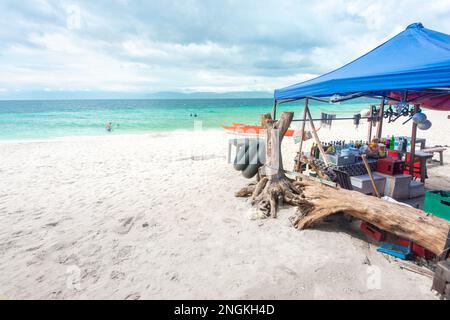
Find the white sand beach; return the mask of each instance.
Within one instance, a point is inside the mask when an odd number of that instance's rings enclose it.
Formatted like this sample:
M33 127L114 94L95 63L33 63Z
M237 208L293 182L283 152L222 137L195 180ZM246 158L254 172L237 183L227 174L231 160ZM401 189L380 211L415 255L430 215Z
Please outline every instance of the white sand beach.
M234 193L249 182L226 162L227 141L231 136L218 129L200 132L180 132L98 137L83 137L31 142L0 142L0 297L7 299L242 299L437 299L430 290L432 279L400 268L399 263L376 252L376 248L339 221L325 222L309 230L299 231L290 226L288 218L294 212L293 208L282 209L277 219L248 220L250 205L247 200L234 197ZM449 113L426 111L434 126L429 131L419 131L419 137L427 138L427 145L450 145ZM351 122L335 122L330 130L322 128L319 133L322 140L366 138L367 127L364 122L356 132ZM450 149L444 156L445 166L431 165L427 187L450 189ZM297 146L290 137L283 142L285 168L291 170ZM385 126L385 134L410 134L410 124L403 126L398 122Z

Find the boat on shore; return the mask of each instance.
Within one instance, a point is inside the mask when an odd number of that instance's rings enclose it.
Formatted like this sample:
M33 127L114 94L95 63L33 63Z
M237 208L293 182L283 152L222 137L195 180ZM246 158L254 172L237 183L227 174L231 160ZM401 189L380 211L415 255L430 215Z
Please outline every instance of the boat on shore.
M252 125L237 123L232 123L232 125L231 126L221 125L221 127L227 131L229 133L233 134L248 135L252 136L255 135L257 136L263 133L263 126ZM285 135L290 137L294 135L294 129L288 129Z

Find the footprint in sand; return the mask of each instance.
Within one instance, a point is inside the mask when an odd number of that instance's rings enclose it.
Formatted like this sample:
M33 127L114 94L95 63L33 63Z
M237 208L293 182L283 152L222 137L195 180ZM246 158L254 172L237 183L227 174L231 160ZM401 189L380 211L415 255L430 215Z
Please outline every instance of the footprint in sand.
M79 265L80 263L79 257L74 254L66 255L63 254L63 255L58 256L58 263L65 265Z
M27 248L28 249L25 249L26 252L30 252L40 249L42 246L42 244L35 246Z
M222 219L223 222L229 224L233 226L236 226L238 223L238 221L234 219L229 218L226 218Z
M170 281L173 281L178 282L180 280L179 277L178 273L176 272L172 273L166 273L166 274L170 279Z
M134 217L130 217L128 218L127 218L119 220L119 222L121 222L120 226L116 229L116 232L119 234L126 234L130 231L134 224Z
M295 271L288 267L284 265L279 265L275 267L275 273L284 273L294 277L298 275L297 274Z
M194 239L195 242L202 241L204 241L208 239L211 235L211 233L207 233L207 232L200 231Z
M42 251L39 251L34 254L33 255L32 259L27 261L27 266L29 266L35 264L39 264L43 262L48 256L48 253L44 250L40 250Z
M126 275L124 272L116 271L118 270L113 270L110 275L110 279L115 280L121 280L125 279Z
M125 300L139 300L140 298L140 294L138 293L132 293L125 297Z
M131 246L125 246L120 249L115 257L113 257L113 264L118 264L125 260L126 260L130 257L132 249L135 247Z
M99 266L95 264L90 264L92 265L88 265L82 272L81 276L81 280L84 282L88 281L93 284L97 282L100 278L99 270L100 268Z
M58 226L60 224L61 220L57 221L56 221L48 223L43 226L43 228L50 228Z
M58 251L70 248L72 247L74 243L70 242L66 242L60 241L62 242L58 242L51 246L51 251Z
M49 294L49 299L60 300L64 297L62 296L64 296L62 291L60 290L56 291L54 291Z

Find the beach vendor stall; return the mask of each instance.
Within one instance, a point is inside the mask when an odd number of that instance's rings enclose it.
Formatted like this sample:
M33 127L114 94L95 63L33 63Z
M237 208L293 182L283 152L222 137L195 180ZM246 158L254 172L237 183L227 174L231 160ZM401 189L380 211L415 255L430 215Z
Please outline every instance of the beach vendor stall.
M417 129L427 130L432 126L421 108L450 111L450 36L442 33L427 29L419 22L410 25L401 33L354 61L336 70L311 80L276 90L273 114L275 119L278 104L300 100L304 100L305 107L302 119L293 119L302 122L302 133L307 122L312 123L309 110L309 100L317 100L327 102L340 102L363 97L380 99L380 106L371 106L368 116L363 118L370 120L367 141L356 149L353 142L335 145L331 142L322 143L315 135L315 148L310 152L321 168L329 167L346 172L353 177L367 174L360 157L363 152L369 155L371 169L379 172L374 176L378 179L384 175L387 181L386 190L390 196L400 199L423 195L424 191L423 184L427 178L426 161L433 157L433 152L440 152L440 162L443 163L442 148L425 148L425 140L417 138ZM411 137L382 137L383 121L393 122L401 119L406 120L401 122L405 123L412 120ZM301 172L300 160L304 152L301 141L296 169ZM363 188L362 182L357 181L356 186L361 188L366 193L373 192L367 183L368 188ZM371 147L381 148L379 154L374 155L371 151ZM377 122L377 131L372 133L372 121ZM420 142L420 150L415 146ZM347 118L335 118L335 121Z
M398 257L408 259L415 245L428 250L444 261L450 253L450 221L428 214L421 210L401 204L392 199L402 199L421 194L426 173L423 167L428 156L424 151L416 150L416 144L424 142L417 139L417 129L427 130L432 126L420 110L428 108L438 110L450 111L450 35L427 29L419 22L408 26L405 30L361 57L338 69L311 80L275 90L273 112L261 116L261 124L265 131L265 164L260 169L261 176L259 182L251 184L235 194L240 197L251 197L251 202L263 215L276 217L277 207L283 204L289 204L297 207L297 213L290 219L293 226L299 229L307 228L326 217L337 213L344 212L380 230L397 236L409 243L404 252L398 252ZM366 97L380 100L379 106L371 106L368 115L359 117L378 124L374 133L370 124L366 141L320 141L309 106L311 100L334 103L362 97ZM282 164L281 142L292 121L301 121L301 136L296 168L298 172L295 179L288 178ZM411 137L382 137L383 121L412 123ZM293 112L283 112L277 119L277 107L282 103L304 100L303 118L294 119ZM450 262L440 267L439 278L434 288L450 298L450 292L444 291L450 288ZM314 139L314 146L309 150L303 150L303 137L307 121ZM314 179L302 174L304 164L310 164L320 179ZM329 176L330 171L336 175L339 186L321 183ZM392 254L396 245L379 247L382 252ZM337 116L331 121L349 120ZM381 195L388 195L391 200L381 199ZM421 181L412 182L416 175ZM436 193L437 198L446 193ZM343 183L343 178L347 178L347 183Z

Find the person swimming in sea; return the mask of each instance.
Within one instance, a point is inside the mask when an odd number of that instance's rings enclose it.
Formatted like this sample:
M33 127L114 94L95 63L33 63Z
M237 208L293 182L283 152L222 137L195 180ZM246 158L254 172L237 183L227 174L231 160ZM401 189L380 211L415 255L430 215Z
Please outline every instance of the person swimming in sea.
M112 123L110 122L109 121L106 125L106 130L109 132L113 131L112 130Z

